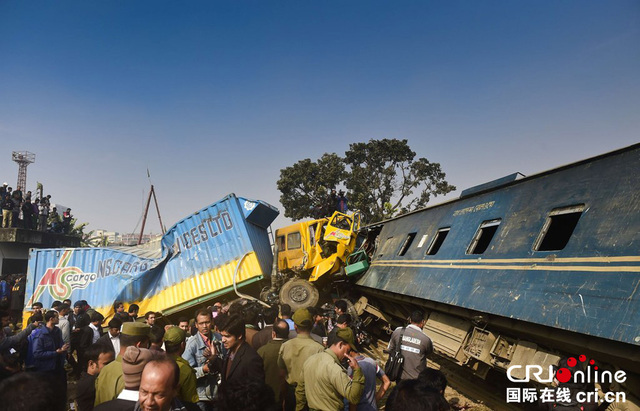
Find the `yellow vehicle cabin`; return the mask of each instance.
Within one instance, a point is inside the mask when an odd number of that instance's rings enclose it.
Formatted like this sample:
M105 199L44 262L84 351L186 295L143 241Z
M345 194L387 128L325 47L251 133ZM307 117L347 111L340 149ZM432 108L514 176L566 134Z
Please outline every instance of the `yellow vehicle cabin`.
M282 272L291 271L313 283L325 274L333 274L341 270L345 265L346 259L355 249L357 232L360 227L360 214L356 212L351 214L346 214L335 212L331 217L301 222L276 230L278 270Z

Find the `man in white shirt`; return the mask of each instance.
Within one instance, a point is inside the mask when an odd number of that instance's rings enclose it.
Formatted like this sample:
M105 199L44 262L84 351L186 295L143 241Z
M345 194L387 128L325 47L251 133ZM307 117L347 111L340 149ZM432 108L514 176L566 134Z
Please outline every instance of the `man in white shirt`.
M92 343L96 343L101 336L101 327L100 327L104 318L101 314L97 313L96 312L93 316L92 314L91 322L89 326L93 332Z
M59 313L59 322L57 326L61 331L64 344L70 343L70 338L71 330L70 324L68 319L68 315L70 311L70 306L63 303L56 308Z

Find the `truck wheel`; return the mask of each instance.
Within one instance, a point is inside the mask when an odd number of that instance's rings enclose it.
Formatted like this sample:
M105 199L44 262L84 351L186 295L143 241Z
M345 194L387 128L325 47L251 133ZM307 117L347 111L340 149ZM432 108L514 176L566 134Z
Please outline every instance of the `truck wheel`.
M295 278L285 283L282 287L279 294L280 302L282 304L289 304L294 311L300 308L305 308L311 306L315 306L319 300L319 293L316 287L308 281L299 278Z

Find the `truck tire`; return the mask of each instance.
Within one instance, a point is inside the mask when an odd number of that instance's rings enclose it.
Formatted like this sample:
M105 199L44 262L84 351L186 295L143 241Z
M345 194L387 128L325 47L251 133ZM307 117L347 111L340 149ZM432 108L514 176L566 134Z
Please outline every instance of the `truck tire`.
M299 278L295 278L285 283L282 287L279 294L280 302L282 304L290 304L292 311L294 311L300 308L304 308L317 305L319 298L319 292L315 286L308 281Z

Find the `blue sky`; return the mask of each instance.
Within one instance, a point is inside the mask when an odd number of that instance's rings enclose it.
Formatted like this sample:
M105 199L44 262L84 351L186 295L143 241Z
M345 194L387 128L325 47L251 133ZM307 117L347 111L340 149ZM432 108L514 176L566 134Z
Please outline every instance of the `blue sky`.
M71 206L77 219L91 223L89 228L130 232L138 224L148 188L147 167L151 173L166 226L230 193L262 199L280 208L276 183L281 169L303 158L316 159L326 152L344 153L350 143L385 138L406 138L419 156L441 164L449 182L462 189L519 171L527 175L640 142L640 3L636 1L398 1L205 1L5 1L0 3L0 179L15 185L18 167L10 160L12 150L36 152L36 163L28 168L29 189L42 181L55 202ZM158 220L152 219L148 228L158 233ZM280 216L275 226L289 222Z

